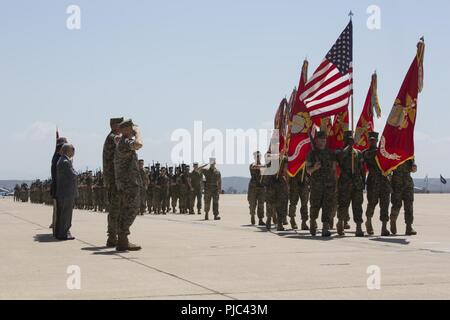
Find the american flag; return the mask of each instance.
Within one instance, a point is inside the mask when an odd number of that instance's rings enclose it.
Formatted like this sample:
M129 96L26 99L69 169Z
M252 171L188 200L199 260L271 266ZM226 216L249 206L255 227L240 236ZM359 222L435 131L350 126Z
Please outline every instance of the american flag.
M347 109L350 97L353 92L352 66L353 56L353 26L351 20L316 71L312 77L307 83L304 91L300 98L306 106L311 118L322 118L336 114Z

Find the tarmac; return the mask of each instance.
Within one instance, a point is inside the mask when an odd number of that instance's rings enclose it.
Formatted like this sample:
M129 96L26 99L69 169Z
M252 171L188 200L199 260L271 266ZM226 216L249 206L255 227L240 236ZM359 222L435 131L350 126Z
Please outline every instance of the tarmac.
M332 238L312 237L305 231L267 232L264 227L251 226L246 195L224 195L220 201L222 221L205 221L201 215L148 215L136 217L130 240L143 246L142 252L118 253L113 249L105 248L107 214L75 210L72 231L77 240L64 242L54 241L49 228L52 210L49 206L24 203L15 203L10 199L0 199L0 231L2 244L0 248L0 299L175 299L212 300L235 299L240 300L299 299L450 299L450 195L417 195L415 205L415 225L418 235L414 237L404 237L403 215L399 219L399 236L354 238L354 228L344 237L339 237L334 233ZM375 224L376 233L380 234L380 225L377 220Z

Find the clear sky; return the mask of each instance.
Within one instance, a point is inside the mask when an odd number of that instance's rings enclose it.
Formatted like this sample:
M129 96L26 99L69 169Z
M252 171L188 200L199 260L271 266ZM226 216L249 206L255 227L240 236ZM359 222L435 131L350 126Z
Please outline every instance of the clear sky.
M109 118L121 115L133 118L141 127L145 144L140 156L149 161L170 162L170 152L174 144L170 141L171 133L178 128L193 129L194 120L202 120L205 128L231 129L269 128L281 97L287 96L297 83L303 59L308 56L311 74L323 58L347 23L349 9L354 11L354 58L356 115L360 112L369 85L371 73L376 69L379 76L379 96L384 115L388 115L403 78L414 56L417 41L424 34L427 44L425 62L425 88L420 97L416 133L416 155L419 166L417 177L450 175L450 151L449 114L450 82L448 78L450 67L450 2L446 0L425 1L399 0L308 1L266 0L219 1L209 0L172 1L56 0L1 0L0 5L0 104L1 116L0 135L0 179L22 179L45 178L49 175L49 164L54 145L55 126L76 145L77 151L75 166L79 169L100 167L103 141L108 131ZM81 30L66 29L66 7L76 3L81 9ZM366 11L371 4L381 8L381 30L369 30L365 24L369 16ZM245 166L221 166L223 176L249 175ZM382 131L386 117L377 123L377 130Z

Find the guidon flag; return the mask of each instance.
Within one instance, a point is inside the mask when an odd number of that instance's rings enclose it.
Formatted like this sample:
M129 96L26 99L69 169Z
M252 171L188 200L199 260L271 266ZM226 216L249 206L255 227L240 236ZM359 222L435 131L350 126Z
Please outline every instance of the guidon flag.
M305 105L303 103L299 98L304 90L308 75L308 62L306 59L303 64L299 84L291 111L290 116L288 152L288 172L289 176L294 177L303 169L308 155L311 150L311 140L310 142L311 131L313 124Z
M377 92L377 75L375 72L372 76L371 82L366 98L364 106L356 127L355 134L355 149L362 151L369 149L369 133L375 131L374 118L374 111L379 119L381 116L381 109L379 103Z
M414 130L416 121L418 97L423 88L423 65L425 46L423 37L417 45L417 53L407 73L393 107L387 121L383 134L380 140L379 149L377 153L377 161L380 168L384 175L388 175L398 167L407 161L414 158Z

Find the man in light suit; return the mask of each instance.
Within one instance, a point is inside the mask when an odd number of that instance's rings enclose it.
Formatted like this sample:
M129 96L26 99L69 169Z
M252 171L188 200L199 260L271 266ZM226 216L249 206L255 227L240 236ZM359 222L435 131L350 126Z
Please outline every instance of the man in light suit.
M57 164L57 185L56 196L58 204L58 209L55 224L54 236L59 240L75 240L70 233L74 203L77 196L77 174L72 165L72 160L75 150L72 144L64 144L61 149L61 156Z

